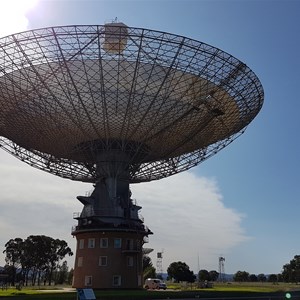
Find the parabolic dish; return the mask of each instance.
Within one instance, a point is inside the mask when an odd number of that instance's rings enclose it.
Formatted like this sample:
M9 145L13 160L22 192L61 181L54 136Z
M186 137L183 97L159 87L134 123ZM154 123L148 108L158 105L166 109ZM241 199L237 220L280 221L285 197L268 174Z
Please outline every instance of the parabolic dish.
M263 89L256 75L242 62L217 48L182 36L140 28L131 28L121 24L110 24L102 26L70 26L39 29L16 34L0 39L0 144L3 149L33 166L56 175L74 180L93 182L97 181L96 165L106 161L121 160L128 165L130 182L143 182L166 177L191 168L219 151L239 136L261 109L263 102Z

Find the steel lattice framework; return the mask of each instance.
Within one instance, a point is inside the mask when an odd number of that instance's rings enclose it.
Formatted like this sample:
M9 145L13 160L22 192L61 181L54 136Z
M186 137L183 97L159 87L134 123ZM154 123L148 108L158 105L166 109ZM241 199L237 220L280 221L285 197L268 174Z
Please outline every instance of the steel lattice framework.
M0 144L2 148L30 165L62 177L80 181L94 182L107 171L115 161L127 169L130 182L150 181L172 175L195 166L225 147L240 135L261 109L263 102L263 89L257 77L244 63L217 48L189 38L163 32L114 24L114 30L105 25L52 27L15 34L0 39ZM98 166L109 161L110 167L100 173Z

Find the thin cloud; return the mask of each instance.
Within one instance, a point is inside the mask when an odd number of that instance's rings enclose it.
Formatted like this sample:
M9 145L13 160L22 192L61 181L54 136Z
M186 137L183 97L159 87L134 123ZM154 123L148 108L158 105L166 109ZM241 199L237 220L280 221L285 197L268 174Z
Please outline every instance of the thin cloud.
M171 262L181 260L185 261L191 268L197 272L198 266L198 258L202 268L217 269L217 265L218 255L226 253L235 247L249 239L242 226L242 222L244 215L224 205L222 197L215 180L199 176L190 172L186 172L160 181L137 185L132 188L134 195L143 208L142 213L145 218L145 222L154 233L150 238L150 242L147 246L156 250L152 255L152 259L155 264L155 254L163 249L165 250L164 261L165 270Z
M1 191L0 206L0 266L4 264L4 255L2 254L5 244L9 239L18 237L25 238L31 235L45 235L65 240L75 253L75 239L71 236L71 227L77 223L72 217L73 212L81 211L82 205L75 197L79 195L83 195L91 189L93 185L75 182L57 177L29 166L5 152L0 151L0 187ZM73 260L71 257L68 261L69 266L73 268Z
M155 249L151 256L155 266L156 253L165 250L163 263L165 271L171 262L180 260L185 261L196 273L198 268L198 260L202 268L217 269L217 261L220 254L225 254L235 247L249 239L242 226L244 215L231 208L226 207L216 181L210 178L200 177L190 172L186 172L165 179L147 183L131 185L133 196L142 207L141 213L145 219L145 224L155 233L149 237L150 242L144 246ZM25 238L32 234L42 234L57 238L66 240L75 253L75 240L71 235L71 227L77 223L72 217L72 213L81 211L83 205L76 199L76 195L83 195L92 189L92 185L66 180L28 166L5 152L0 151L0 186L2 193L0 201L0 265L4 265L4 257L2 253L5 244L9 239L17 237ZM67 263L72 267L74 258L70 258Z

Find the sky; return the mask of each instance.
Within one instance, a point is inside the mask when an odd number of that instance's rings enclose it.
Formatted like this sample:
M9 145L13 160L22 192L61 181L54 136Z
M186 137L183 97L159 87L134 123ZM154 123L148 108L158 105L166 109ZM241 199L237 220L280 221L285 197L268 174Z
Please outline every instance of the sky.
M163 251L163 272L173 261L185 261L195 273L201 269L218 270L219 256L225 257L225 272L233 274L240 270L255 274L281 273L283 265L300 253L300 241L299 236L300 220L299 216L300 208L299 161L300 145L298 133L300 126L300 57L300 1L284 0L280 1L262 0L151 0L93 0L0 0L0 36L47 26L104 24L116 18L130 27L140 27L163 31L185 36L204 42L231 54L246 64L256 73L264 88L265 102L261 111L241 137L214 156L188 171L157 181L132 185L133 196L143 208L141 213L145 219L145 224L154 232L145 246L154 249L150 257L156 266L156 253ZM5 264L3 252L5 243L12 238L41 234L66 240L75 253L75 239L71 235L71 227L76 224L72 213L81 211L82 205L75 197L92 190L92 185L60 178L28 166L0 149L0 266ZM69 267L73 267L74 257L68 260Z

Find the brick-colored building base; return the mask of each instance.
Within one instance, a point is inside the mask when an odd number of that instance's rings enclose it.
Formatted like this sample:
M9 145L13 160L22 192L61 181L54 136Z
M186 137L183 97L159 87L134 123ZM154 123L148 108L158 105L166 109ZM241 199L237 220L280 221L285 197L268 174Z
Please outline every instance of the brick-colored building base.
M141 233L121 231L107 231L99 230L97 231L79 231L72 233L76 236L77 244L74 273L73 287L80 288L86 288L86 287L98 289L121 288L143 288L142 257L142 247L145 234Z

